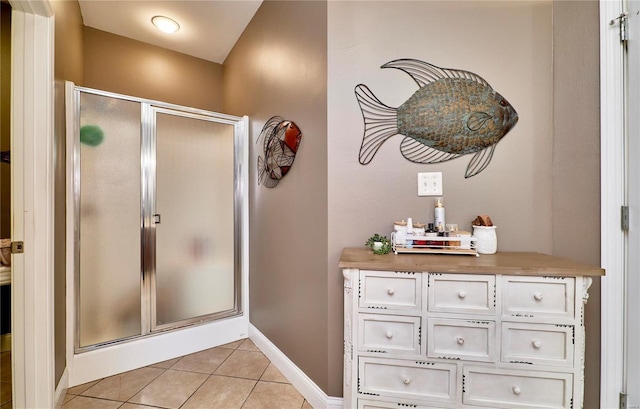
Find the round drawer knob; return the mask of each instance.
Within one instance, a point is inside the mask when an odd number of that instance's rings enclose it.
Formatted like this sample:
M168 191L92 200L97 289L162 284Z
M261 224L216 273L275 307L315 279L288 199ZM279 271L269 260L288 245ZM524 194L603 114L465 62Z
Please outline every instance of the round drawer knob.
M533 347L537 349L541 348L542 343L540 341L536 340L532 341L532 343Z
M464 343L465 342L463 337L458 336L457 338L456 336L456 341L459 345L463 345Z
M393 295L395 292L393 288L389 288L387 291L388 295Z
M411 382L411 378L407 377L409 376L404 376L403 378L403 382L405 385L409 385Z
M513 393L516 395L520 395L521 393L521 389L519 387L515 386L512 389Z
M464 299L466 296L466 292L462 290L461 289L458 293L458 297L461 299Z
M385 334L388 339L394 338L393 337L393 333L391 331L387 331L386 334Z
M536 301L541 301L543 298L543 294L539 292L535 292L533 296Z

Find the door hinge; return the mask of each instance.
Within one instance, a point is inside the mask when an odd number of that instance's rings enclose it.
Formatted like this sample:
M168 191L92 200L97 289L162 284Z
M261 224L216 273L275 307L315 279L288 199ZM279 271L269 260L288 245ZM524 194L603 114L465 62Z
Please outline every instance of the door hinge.
M627 407L627 394L625 393L620 393L619 397L619 401L620 405L619 408L622 409L626 409Z
M11 244L11 253L14 254L19 254L24 253L24 243L21 241L12 241Z
M624 232L629 230L629 207L627 206L621 206L621 228Z
M628 39L628 12L623 12L616 18L611 20L609 24L614 26L617 20L619 23L619 32L620 42L625 43Z

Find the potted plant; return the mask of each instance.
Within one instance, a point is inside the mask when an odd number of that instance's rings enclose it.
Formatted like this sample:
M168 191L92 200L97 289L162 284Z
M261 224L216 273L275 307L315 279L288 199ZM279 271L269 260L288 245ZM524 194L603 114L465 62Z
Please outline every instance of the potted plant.
M366 241L365 245L371 248L374 254L388 254L391 250L391 242L386 236L382 236L376 233L372 236Z

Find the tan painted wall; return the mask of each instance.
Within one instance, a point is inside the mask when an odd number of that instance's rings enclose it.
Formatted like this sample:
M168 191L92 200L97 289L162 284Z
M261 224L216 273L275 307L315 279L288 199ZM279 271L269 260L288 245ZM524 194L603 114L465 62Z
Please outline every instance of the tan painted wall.
M84 79L86 87L208 110L220 113L222 106L222 69L221 65L91 28L84 27Z
M71 81L78 85L83 85L83 21L77 1L64 1L56 0L51 3L55 14L55 65L54 74L56 81L55 87L54 142L54 157L55 165L54 186L54 327L55 379L58 384L66 366L66 253L66 150L64 88L63 80Z
M250 175L250 321L318 385L328 391L327 344L327 154L326 145L327 124L326 109L326 3L314 1L297 2L283 1L266 1L261 7L224 63L224 112L237 115L249 115L251 120ZM272 189L257 185L256 163L261 147L255 142L264 123L274 114L295 121L303 133L300 149L291 170L278 186Z
M596 265L600 265L600 170L599 53L599 18L598 3L591 1L556 1L553 5L554 31L553 43L554 51L554 87L553 198L552 220L553 236L553 254ZM585 408L598 408L600 384L600 279L592 285L585 315L585 323L587 331L585 374Z
M62 0L55 0L51 2L55 15L55 79L66 81L71 81L78 85L83 85L84 79L84 38L83 33L84 27L81 13L79 5L77 1Z

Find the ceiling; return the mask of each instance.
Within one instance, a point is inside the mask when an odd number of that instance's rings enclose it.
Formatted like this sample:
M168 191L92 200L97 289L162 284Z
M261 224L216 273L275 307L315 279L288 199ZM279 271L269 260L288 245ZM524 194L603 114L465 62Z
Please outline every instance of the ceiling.
M137 0L124 1L118 0L79 0L84 25L90 27L182 53L213 62L222 64L244 30L261 4L263 0L229 0L171 1ZM157 15L162 15L172 18L180 24L180 30L173 34L165 34L154 27L151 23L151 18Z

